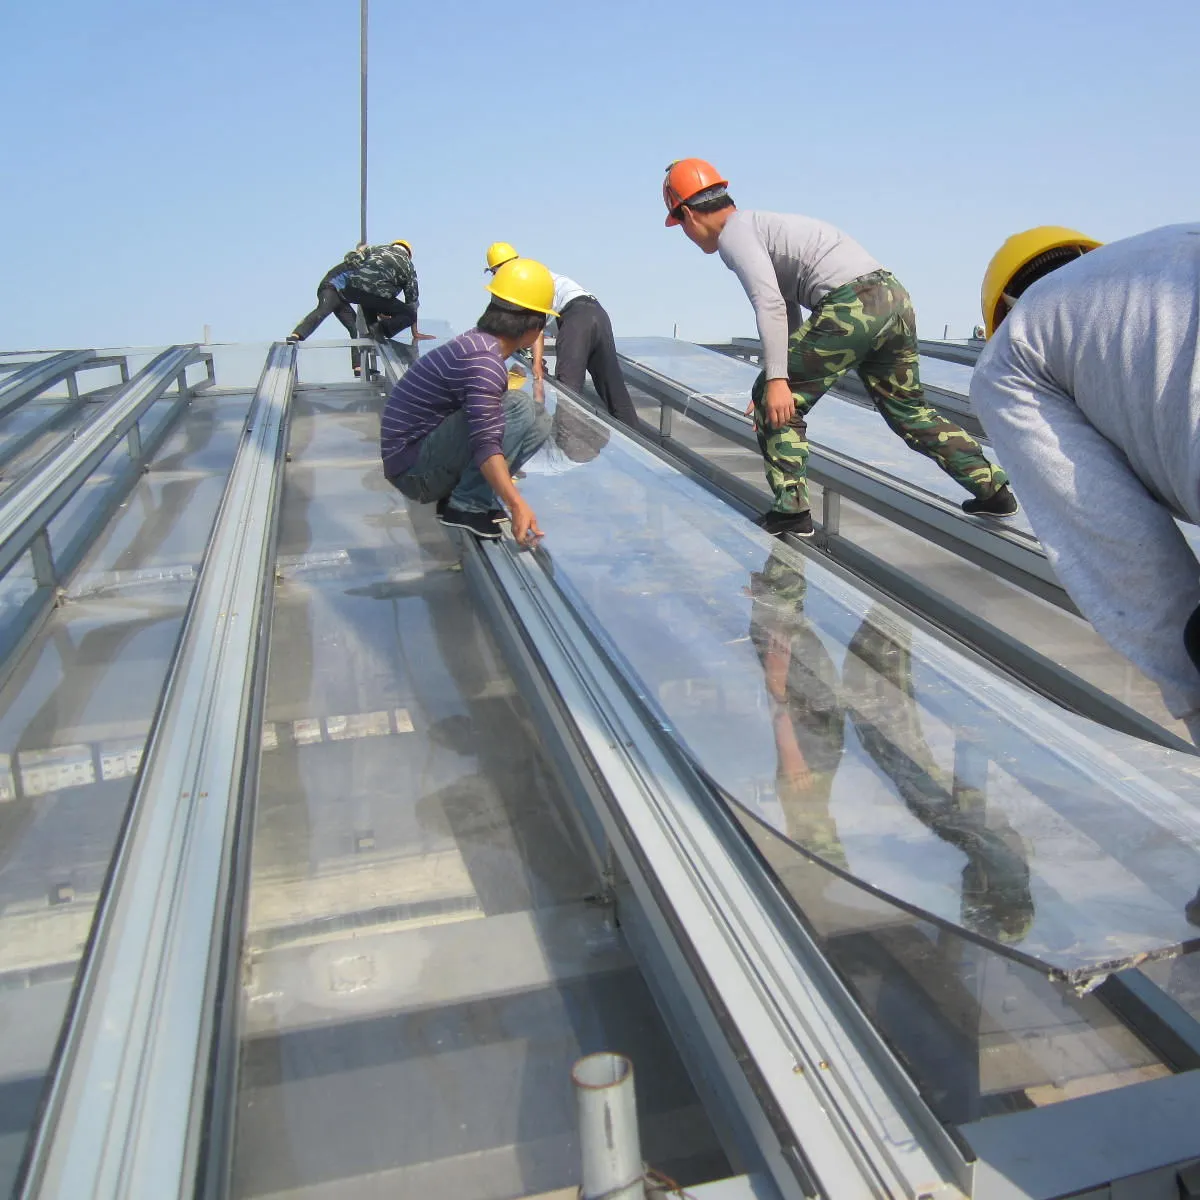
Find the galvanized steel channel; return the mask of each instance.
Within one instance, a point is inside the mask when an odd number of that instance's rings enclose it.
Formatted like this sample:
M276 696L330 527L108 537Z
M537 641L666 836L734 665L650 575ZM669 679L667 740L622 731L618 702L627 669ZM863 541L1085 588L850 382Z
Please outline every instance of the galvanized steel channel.
M22 1194L26 1198L181 1197L194 1194L222 965L227 959L227 922L238 822L254 786L259 732L253 719L264 680L278 507L295 375L295 347L278 343L270 352L227 485L97 919L42 1122L34 1142Z

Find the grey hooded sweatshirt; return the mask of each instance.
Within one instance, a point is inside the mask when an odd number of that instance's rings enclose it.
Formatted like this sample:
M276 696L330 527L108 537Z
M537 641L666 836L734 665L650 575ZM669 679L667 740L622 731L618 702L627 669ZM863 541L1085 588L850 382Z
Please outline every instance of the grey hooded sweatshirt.
M971 384L971 400L1064 587L1101 635L1161 687L1169 710L1200 734L1200 676L1183 649L1182 634L1187 617L1200 602L1200 565L1192 547L1200 541L1200 454L1200 224L1169 226L1098 248L1038 281L1022 296L982 353Z

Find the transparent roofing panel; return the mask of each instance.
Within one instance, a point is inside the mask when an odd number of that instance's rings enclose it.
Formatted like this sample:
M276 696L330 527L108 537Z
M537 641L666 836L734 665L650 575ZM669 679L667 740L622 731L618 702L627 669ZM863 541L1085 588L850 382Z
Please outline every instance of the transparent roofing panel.
M957 504L970 496L929 459L910 450L875 412L830 393L823 397L808 417L808 436L813 447L828 449ZM755 366L697 346L666 338L618 339L618 350L629 358L690 389L704 395L742 416L750 399L750 390L760 369ZM1022 512L1004 524L1004 529L1032 535L1032 530Z
M925 383L965 397L969 395L970 382L973 371L972 367L921 354L919 364L921 379Z
M543 469L553 450L531 465L523 487L543 527L556 582L590 615L591 623L701 769L737 804L804 852L905 907L1061 976L1080 980L1143 957L1169 954L1200 939L1184 912L1200 881L1200 760L1098 729L983 668L869 599L825 568L758 532L710 495L616 432L589 461L572 462L569 482ZM595 419L573 411L571 425L595 428Z

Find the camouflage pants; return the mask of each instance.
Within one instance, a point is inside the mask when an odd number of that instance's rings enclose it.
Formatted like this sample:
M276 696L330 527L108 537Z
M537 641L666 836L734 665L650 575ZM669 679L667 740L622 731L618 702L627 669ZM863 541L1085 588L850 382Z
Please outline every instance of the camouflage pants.
M765 373L759 375L752 391L756 430L768 482L774 494L774 511L801 512L810 508L806 474L809 451L806 417L819 398L849 370L855 369L888 426L914 450L930 458L953 479L977 497L988 498L1008 481L1005 473L986 459L978 443L966 432L925 404L919 374L915 316L908 293L889 272L881 270L859 278L829 293L787 343L789 384L797 405L790 424L776 431L768 426L765 409Z

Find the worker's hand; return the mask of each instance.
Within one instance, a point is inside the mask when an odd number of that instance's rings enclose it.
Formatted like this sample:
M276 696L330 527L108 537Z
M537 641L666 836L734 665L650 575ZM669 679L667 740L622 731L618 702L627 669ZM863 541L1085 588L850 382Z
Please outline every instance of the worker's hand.
M543 378L535 377L532 386L533 396L536 402L540 403L544 403L545 393L544 383Z
M535 514L523 498L518 498L511 506L511 525L514 538L521 545L533 546L544 535L538 526Z
M767 382L765 393L765 406L768 425L773 429L781 429L791 421L795 414L795 400L791 392L788 379L772 379Z

